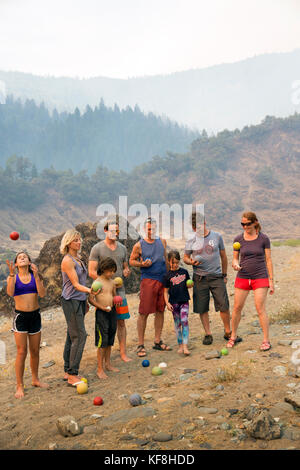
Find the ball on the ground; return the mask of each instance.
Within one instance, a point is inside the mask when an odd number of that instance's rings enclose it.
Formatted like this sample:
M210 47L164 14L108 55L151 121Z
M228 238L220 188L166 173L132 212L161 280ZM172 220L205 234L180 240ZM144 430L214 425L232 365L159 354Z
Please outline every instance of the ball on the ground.
M116 277L114 280L114 282L117 288L122 286L123 285L123 281L121 277Z
M187 287L191 287L195 284L194 283L192 279L188 279L186 282Z
M221 355L228 355L228 349L226 348L222 348L220 352L221 352Z
M150 363L149 360L146 359L142 361L142 366L145 367L149 367Z
M92 286L91 287L93 292L97 292L97 291L102 289L102 285L101 282L95 280L92 284Z
M95 406L101 406L103 404L103 400L102 397L96 396L98 397L95 397L93 402Z
M160 367L156 366L152 368L152 375L157 376L162 375L162 369Z
M142 399L140 395L136 393L133 394L129 397L129 401L132 406L137 406L141 405L142 401Z
M82 381L78 384L77 385L77 390L78 394L86 394L88 391L88 387L87 383L86 383Z
M113 302L115 305L118 304L122 304L123 300L121 296L114 296L113 301Z
M84 376L83 378L82 376L81 381L87 384L88 382L86 378Z
M239 242L235 242L234 244L233 242L233 246L234 250L238 250L236 251L240 250L241 245L240 244Z
M11 232L9 236L10 236L11 240L18 240L19 236L19 233L15 231L14 231L12 232Z
M158 367L161 368L166 368L167 366L168 365L164 362L161 362Z

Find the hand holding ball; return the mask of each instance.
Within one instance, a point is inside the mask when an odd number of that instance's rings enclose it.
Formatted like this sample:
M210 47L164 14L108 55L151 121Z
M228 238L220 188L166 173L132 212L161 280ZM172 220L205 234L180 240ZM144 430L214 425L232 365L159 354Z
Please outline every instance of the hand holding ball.
M114 296L113 301L114 305L121 305L123 301L122 297L120 296Z
M123 283L123 281L121 277L116 277L114 280L114 282L117 288L118 288L122 287Z
M95 280L92 284L91 288L93 292L96 292L102 289L102 285L101 282Z
M187 287L190 288L188 287L193 287L194 283L192 279L188 279L186 282Z

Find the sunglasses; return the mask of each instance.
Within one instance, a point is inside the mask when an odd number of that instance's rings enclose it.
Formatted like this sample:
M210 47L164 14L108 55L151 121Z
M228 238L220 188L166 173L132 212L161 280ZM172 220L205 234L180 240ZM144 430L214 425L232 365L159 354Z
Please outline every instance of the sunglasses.
M241 222L241 226L244 227L248 227L252 225L254 223L252 222L245 223Z

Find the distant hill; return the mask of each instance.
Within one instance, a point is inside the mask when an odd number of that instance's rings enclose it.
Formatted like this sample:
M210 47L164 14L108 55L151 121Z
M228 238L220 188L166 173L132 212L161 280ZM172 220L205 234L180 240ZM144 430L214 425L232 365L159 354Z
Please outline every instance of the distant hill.
M166 115L172 120L201 130L205 129L210 133L226 129L233 130L251 124L258 124L267 115L284 117L300 111L300 93L293 99L296 90L292 88L300 78L300 49L287 53L265 54L234 63L217 65L208 68L191 70L165 75L136 78L130 78L126 80L98 77L86 79L42 77L16 72L0 72L0 78L5 84L6 92L22 99L33 99L38 103L43 102L52 109L72 111L77 107L83 112L87 104L92 107L97 106L102 98L107 106L114 106L115 102L122 109L129 105L133 108L137 104L143 112L152 112L159 115Z
M264 229L273 238L300 238L299 218L300 214L300 115L296 114L288 118L266 117L260 125L247 127L240 131L224 131L213 137L203 135L192 143L190 151L183 154L170 153L165 157L154 157L151 161L138 166L128 173L100 167L90 176L86 172L58 171L52 168L38 172L29 160L19 157L11 157L4 168L0 169L0 188L1 210L0 240L7 239L10 230L15 230L18 225L31 234L38 231L50 237L72 225L88 219L96 221L96 207L102 203L112 204L118 209L119 195L128 195L128 204L143 203L149 208L153 204L173 204L204 203L208 225L224 234L227 240L240 231L240 217L244 210L256 211Z
M138 164L148 161L155 155L165 156L168 151L179 152L187 151L192 141L199 136L199 132L193 132L186 127L180 126L166 118L156 116L152 113L143 114L137 106L133 109L129 107L121 111L116 104L113 109L106 107L102 101L93 109L88 105L84 113L80 113L77 107L73 113L62 112L50 114L44 104L37 106L33 100L28 100L23 104L19 101L14 101L12 97L7 97L5 104L0 105L0 164L4 165L8 157L14 154L29 158L39 171L52 165L58 170L72 169L76 172L86 169L90 174L100 165L108 166L116 170L130 170Z

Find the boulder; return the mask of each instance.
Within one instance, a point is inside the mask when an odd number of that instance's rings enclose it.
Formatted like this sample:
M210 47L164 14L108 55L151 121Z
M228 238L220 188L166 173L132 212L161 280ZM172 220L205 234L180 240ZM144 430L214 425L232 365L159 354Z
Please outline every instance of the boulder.
M281 438L281 429L279 424L275 421L271 415L267 410L264 410L257 414L256 414L249 424L246 425L246 428L251 437L258 439L270 440L277 439Z
M58 429L58 430L62 436L67 437L75 436L81 434L83 431L81 427L78 424L73 416L69 416L59 417L56 424Z

